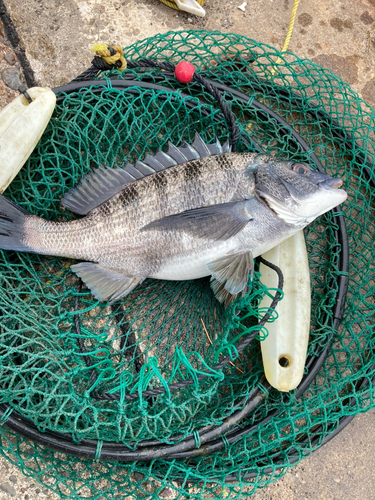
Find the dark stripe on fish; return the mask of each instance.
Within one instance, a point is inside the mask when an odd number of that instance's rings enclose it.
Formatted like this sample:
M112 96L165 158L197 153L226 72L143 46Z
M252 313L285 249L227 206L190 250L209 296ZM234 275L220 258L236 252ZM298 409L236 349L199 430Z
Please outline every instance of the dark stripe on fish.
M184 166L183 171L185 182L196 181L202 171L203 165L201 164L203 163L198 160L195 161L190 163L186 163Z
M152 181L156 189L157 200L157 206L159 206L162 215L164 215L167 205L167 191L168 181L170 181L170 177L169 173L172 171L165 170L157 173L154 177Z
M157 173L157 174L152 177L152 184L154 185L156 190L158 190L162 189L166 187L168 183L168 175L166 170L164 170Z
M122 193L119 200L124 207L125 207L132 202L136 201L139 197L139 195L138 188L136 184L132 183L131 185L130 183Z

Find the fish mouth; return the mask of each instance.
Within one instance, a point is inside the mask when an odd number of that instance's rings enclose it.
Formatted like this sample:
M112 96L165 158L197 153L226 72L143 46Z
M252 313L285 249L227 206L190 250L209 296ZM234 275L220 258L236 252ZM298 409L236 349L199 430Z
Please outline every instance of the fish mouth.
M333 189L337 190L338 189L343 185L343 182L341 178L329 178L320 183L319 182L319 186L323 187L323 188L328 190Z

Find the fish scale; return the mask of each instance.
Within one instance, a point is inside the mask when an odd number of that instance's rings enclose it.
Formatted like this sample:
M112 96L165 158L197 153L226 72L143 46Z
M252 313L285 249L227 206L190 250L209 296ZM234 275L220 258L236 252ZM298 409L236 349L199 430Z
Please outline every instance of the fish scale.
M346 196L346 192L330 188L331 177L314 171L306 165L287 161L256 153L230 153L228 144L205 144L200 136L196 135L193 145L184 144L179 148L169 143L168 153L158 152L153 158L149 155L134 165L128 164L121 168L100 167L86 176L62 198L62 205L85 217L69 222L51 222L26 213L4 197L0 197L0 248L60 256L85 261L72 266L72 270L82 279L99 300L120 300L147 277L171 280L186 280L212 275L212 289L219 300L227 305L237 296L246 294L248 277L252 270L253 258L268 250L301 229L317 216L339 204Z

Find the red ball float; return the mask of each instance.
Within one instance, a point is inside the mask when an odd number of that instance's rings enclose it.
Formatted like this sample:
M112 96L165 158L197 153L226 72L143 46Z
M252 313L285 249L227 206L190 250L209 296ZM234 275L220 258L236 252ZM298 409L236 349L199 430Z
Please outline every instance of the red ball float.
M187 61L182 61L176 65L175 72L175 76L177 80L181 83L186 84L191 82L192 81L195 70L194 66L189 62Z

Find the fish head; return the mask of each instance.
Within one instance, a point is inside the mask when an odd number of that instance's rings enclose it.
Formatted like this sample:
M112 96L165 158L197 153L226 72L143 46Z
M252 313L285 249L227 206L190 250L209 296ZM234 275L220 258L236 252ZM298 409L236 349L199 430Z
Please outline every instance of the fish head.
M346 191L339 189L343 183L340 178L334 178L327 174L313 170L307 163L281 160L270 156L260 155L255 159L255 163L252 167L255 180L255 190L258 197L281 219L285 222L297 226L304 227L319 216L344 202L347 197Z

